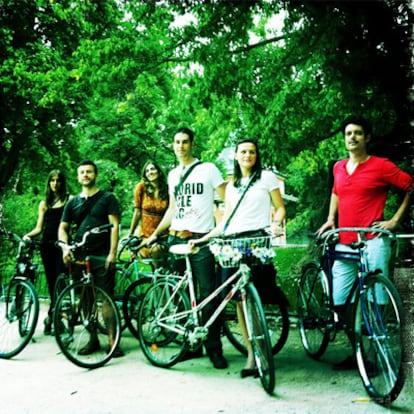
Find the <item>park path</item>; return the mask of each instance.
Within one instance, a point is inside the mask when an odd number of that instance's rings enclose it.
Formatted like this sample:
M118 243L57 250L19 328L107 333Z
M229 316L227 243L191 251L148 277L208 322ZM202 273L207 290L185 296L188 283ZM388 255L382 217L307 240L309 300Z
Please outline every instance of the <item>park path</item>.
M60 353L53 337L43 336L41 323L44 313L44 308L34 340L21 354L11 360L0 360L0 402L1 412L7 414L104 414L108 413L119 414L141 413L150 414L212 414L216 413L231 414L249 413L254 414L355 414L414 413L414 391L412 377L407 383L400 396L391 408L384 408L369 400L356 371L336 372L331 369L331 363L338 361L346 350L347 344L340 338L330 346L322 362L313 361L305 356L295 326L291 331L286 345L275 358L276 372L276 387L274 396L268 396L263 390L258 379L240 379L239 374L245 359L224 339L225 353L230 365L227 370L214 370L206 357L181 363L170 369L162 369L151 366L139 349L137 341L126 331L123 336L122 347L126 354L123 358L112 360L104 367L90 371L79 368L71 363Z

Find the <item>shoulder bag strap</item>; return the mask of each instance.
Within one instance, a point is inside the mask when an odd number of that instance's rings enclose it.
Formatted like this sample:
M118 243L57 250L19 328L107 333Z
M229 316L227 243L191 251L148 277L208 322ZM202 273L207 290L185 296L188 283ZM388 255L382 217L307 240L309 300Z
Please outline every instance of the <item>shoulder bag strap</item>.
M84 220L88 216L91 211L93 207L97 202L103 195L105 191L100 190L96 197L91 200L87 200L85 203L84 207L81 211L76 221L77 228L79 228Z
M196 166L202 163L201 161L197 161L197 162L193 164L189 167L185 173L181 178L178 184L175 186L174 191L174 196L176 197L178 193L179 190L191 172Z
M228 218L223 228L223 232L225 232L228 227L229 224L239 206L240 206L241 202L243 199L248 190L251 186L253 182L254 177L256 176L256 171L251 177L242 194L238 201L231 214Z

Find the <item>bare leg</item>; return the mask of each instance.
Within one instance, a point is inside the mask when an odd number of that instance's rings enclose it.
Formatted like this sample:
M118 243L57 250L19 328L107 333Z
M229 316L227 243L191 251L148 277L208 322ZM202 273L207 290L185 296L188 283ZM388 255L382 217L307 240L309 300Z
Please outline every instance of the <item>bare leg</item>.
M238 319L242 334L247 350L248 354L246 362L244 369L254 369L256 365L255 364L254 356L253 354L253 350L250 342L248 339L248 335L243 311L242 304L243 303L239 302L237 304L237 313Z

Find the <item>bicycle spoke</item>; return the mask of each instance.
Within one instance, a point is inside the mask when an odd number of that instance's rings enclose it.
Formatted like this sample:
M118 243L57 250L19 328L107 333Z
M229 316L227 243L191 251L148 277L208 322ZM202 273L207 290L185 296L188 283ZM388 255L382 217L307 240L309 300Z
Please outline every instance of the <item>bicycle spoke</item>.
M16 355L24 349L34 334L38 319L39 313L39 304L37 295L34 287L31 282L21 279L15 279L9 284L3 285L0 298L0 358L10 358Z
M190 306L188 298L184 291L180 289L174 293L175 284L167 281L159 281L147 291L142 301L139 311L139 341L144 354L153 365L164 367L170 367L180 360L186 349L186 345L184 335L184 324L189 315L177 317L178 313L189 310Z
M258 293L252 283L249 283L246 288L244 304L243 309L245 314L247 331L250 342L253 350L256 366L258 370L262 385L266 392L271 395L273 392L275 384L275 370L268 329L266 322L265 316Z
M368 275L365 279L365 292L360 297L358 312L355 325L357 358L361 377L368 393L380 404L388 404L396 398L401 390L404 382L402 371L402 337L401 324L402 304L397 291L389 280L383 276L377 275Z
M100 288L89 285L85 285L81 282L77 282L65 289L58 298L55 308L54 316L55 338L63 354L72 362L79 366L86 368L97 368L109 361L120 340L120 322L117 307L107 293Z
M328 296L326 288L327 284L326 277L323 272L319 271L316 265L311 262L304 270L301 277L298 288L297 303L297 310L299 322L299 327L302 343L308 355L315 359L320 358L325 351L329 342L329 334L328 327L330 316L328 309L327 311Z

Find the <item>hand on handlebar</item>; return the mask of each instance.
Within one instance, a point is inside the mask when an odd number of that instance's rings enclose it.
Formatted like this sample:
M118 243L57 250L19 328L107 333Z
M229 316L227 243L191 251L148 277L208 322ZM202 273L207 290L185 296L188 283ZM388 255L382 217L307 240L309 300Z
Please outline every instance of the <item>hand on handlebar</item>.
M200 239L191 239L188 241L188 245L191 250L194 250L197 246L197 245L202 243L206 243L206 240Z
M62 250L63 261L65 265L67 265L75 260L75 258L71 249L70 250L70 246L66 244L61 244L60 246Z
M281 223L277 222L272 222L269 229L273 237L279 237L283 235L284 233L283 227Z
M334 229L335 227L335 225L329 221L327 221L316 231L316 235L317 237L321 237L322 234L328 230Z

